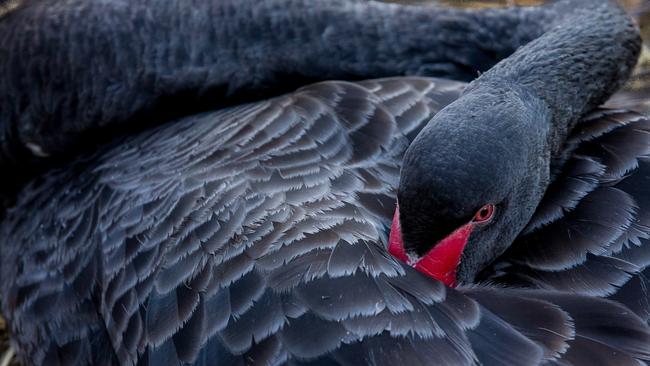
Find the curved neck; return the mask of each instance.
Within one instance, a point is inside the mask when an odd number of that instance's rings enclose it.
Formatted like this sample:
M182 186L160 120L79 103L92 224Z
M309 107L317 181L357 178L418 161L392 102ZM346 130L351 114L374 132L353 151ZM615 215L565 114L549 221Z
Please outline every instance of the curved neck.
M91 146L97 141L196 112L275 95L314 81L329 79L357 79L414 74L470 80L543 32L540 25L554 16L545 8L472 11L401 5L353 0L312 1L308 0L211 0L188 3L180 0L105 1L71 0L65 2L27 1L0 17L0 68L7 77L0 80L0 166L14 165L75 152L74 145L84 141ZM88 135L91 131L104 131L100 134Z
M567 135L578 120L586 113L604 102L626 81L633 69L640 51L641 41L638 30L630 18L621 8L612 1L571 0L557 2L547 9L557 15L556 19L544 26L545 30L543 35L517 50L514 54L501 62L470 84L466 92L469 93L477 89L490 89L501 88L509 84L524 88L533 95L543 100L550 111L551 117L548 141L553 155L557 154Z
M121 134L129 133L185 115L278 94L311 82L327 79L358 79L409 74L440 76L469 80L545 32L546 26L560 16L556 7L497 9L477 11L401 5L357 0L312 1L308 0L209 0L205 1L155 0L127 1L69 0L64 2L26 1L0 17L0 69L6 77L0 78L0 168L16 172L13 178L0 181L0 193L10 191L39 170L40 164L66 159L84 149L90 149ZM500 65L515 77L521 73L508 61ZM606 34L616 21L607 21ZM558 98L548 95L550 105ZM493 72L480 79L484 83ZM578 0L561 2L571 4Z
M458 99L439 112L418 135L405 153L398 192L404 248L411 253L425 252L431 248L431 233L436 232L451 232L459 222L467 222L477 207L487 203L496 204L501 213L493 224L484 227L482 234L470 237L456 274L463 280L472 282L476 273L507 248L531 218L551 180L551 164L561 158L561 148L571 128L588 111L605 101L627 78L637 58L640 46L639 32L620 8L614 2L585 0L564 0L541 9L539 15L555 14L551 22L534 21L520 33L535 38L472 82Z

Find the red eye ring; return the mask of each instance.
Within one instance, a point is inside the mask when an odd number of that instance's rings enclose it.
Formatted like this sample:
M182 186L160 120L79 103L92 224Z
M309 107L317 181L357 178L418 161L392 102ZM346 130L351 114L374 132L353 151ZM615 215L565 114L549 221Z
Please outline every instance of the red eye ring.
M492 219L494 212L494 205L492 204L486 204L477 211L472 220L472 222L477 223L483 223L487 222Z

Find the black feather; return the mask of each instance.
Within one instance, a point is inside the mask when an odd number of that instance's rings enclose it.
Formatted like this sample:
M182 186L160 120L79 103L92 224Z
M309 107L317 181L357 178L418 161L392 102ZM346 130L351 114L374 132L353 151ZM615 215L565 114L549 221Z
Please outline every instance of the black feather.
M13 315L12 324L28 324L18 342L21 352L31 352L34 360L67 350L75 362L96 349L112 350L108 359L127 364L170 364L333 363L345 364L372 363L529 364L533 360L555 361L571 353L570 333L614 346L623 358L648 359L645 339L650 337L641 319L620 313L622 308L594 298L497 289L450 289L389 257L384 248L399 172L399 162L411 136L443 105L461 90L462 84L423 78L372 80L357 84L334 82L313 85L288 96L190 118L120 141L69 169L53 172L26 188L0 228L3 241L24 243L2 258L2 278L11 278L2 307ZM634 198L636 191L615 186L592 190L620 190ZM580 317L580 309L589 309L588 316L603 321L596 324ZM642 314L645 308L627 297L624 301ZM33 220L21 219L24 209L35 213ZM583 246L596 254L604 251L591 244ZM630 227L642 224L623 214ZM45 307L54 295L58 308ZM55 343L47 341L57 323ZM52 190L45 199L43 185ZM310 159L294 159L294 152ZM609 233L609 222L600 224ZM350 109L359 102L364 108Z

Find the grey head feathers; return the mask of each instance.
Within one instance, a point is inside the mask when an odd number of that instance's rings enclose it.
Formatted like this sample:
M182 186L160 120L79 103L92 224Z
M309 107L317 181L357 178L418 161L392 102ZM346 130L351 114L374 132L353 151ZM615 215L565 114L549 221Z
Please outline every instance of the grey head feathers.
M472 282L479 271L505 251L530 220L553 176L552 165L562 165L566 157L563 149L569 132L584 114L608 98L629 74L638 56L640 45L639 35L631 20L616 3L576 1L571 3L558 2L552 6L563 11L543 35L523 47L472 82L460 98L438 113L423 130L406 152L399 189L400 215L405 248L421 257L448 234L471 220L474 213L485 204L496 205L495 219L472 233L458 268L458 275L462 281Z

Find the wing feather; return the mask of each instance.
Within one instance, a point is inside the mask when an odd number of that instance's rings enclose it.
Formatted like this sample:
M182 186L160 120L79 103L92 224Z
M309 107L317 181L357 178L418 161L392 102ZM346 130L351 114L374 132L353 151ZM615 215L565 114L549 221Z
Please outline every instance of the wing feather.
M329 82L309 86L277 99L187 118L120 141L26 187L0 227L3 247L14 249L2 257L3 311L10 315L22 358L31 363L43 363L53 352L83 361L100 351L110 353L110 363L135 364L326 364L494 364L521 365L562 359L565 355L585 356L571 346L586 350L597 346L573 341L579 338L614 348L621 356L609 361L648 359L650 333L643 321L614 303L584 296L494 288L450 289L392 258L385 250L386 229L390 224L401 157L414 134L462 90L463 84L436 79L402 78L351 83ZM581 317L580 308L590 308L588 315L617 326L612 334ZM33 218L24 220L23 212L33 212ZM591 159L583 175L592 173ZM593 173L603 177L602 168Z
M630 111L601 109L584 118L572 133L566 146L568 159L558 170L556 176L524 233L502 257L485 272L485 279L508 286L527 286L601 296L608 296L628 304L646 303L643 293L631 294L627 285L630 280L632 288L642 283L643 270L650 264L650 199L647 189L650 185L650 119ZM625 297L616 295L620 288L626 293ZM643 311L635 305L641 316L645 317Z

